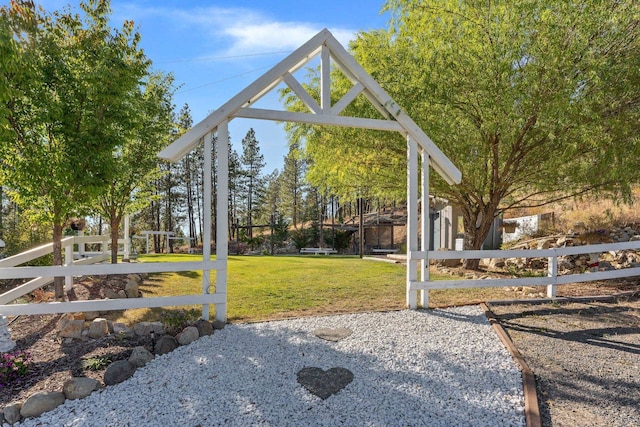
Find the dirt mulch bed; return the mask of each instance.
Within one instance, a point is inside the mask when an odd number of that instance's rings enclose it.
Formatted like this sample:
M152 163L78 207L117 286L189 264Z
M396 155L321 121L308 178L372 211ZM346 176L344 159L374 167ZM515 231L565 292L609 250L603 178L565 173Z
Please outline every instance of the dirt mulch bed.
M538 400L542 426L640 426L640 292L636 292L635 296L595 300L584 297L563 302L551 302L532 304L488 304L535 375Z
M138 337L126 338L109 335L97 340L90 339L65 342L57 337L56 324L62 315L39 315L35 316L21 316L9 319L9 328L12 340L16 342L16 346L11 352L24 351L30 354L32 364L30 373L18 382L0 388L0 410L9 403L21 402L37 391L62 391L64 382L73 377L89 377L103 382L103 377L106 366L98 370L87 369L83 366L85 361L109 360L113 361L127 359L135 346L143 346L152 352L153 346L149 337ZM74 284L69 296L71 300L83 300L104 298L104 290L108 288L117 291L124 288L126 277L113 276L109 278L102 276L86 277ZM53 293L49 290L31 296L47 301L53 298Z

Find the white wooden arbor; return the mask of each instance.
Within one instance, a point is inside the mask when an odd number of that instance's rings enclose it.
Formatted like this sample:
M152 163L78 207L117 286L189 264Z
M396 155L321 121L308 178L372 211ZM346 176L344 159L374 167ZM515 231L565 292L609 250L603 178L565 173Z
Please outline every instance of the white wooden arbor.
M354 59L328 30L324 29L231 99L158 154L160 158L175 162L187 155L198 144L204 141L204 153L211 153L213 133L217 133L216 155L218 160L216 237L217 261L225 267L216 269L215 292L224 296L225 303L216 304L216 320L226 321L226 310L228 219L227 205L228 187L228 122L235 118L246 118L328 125L401 132L407 139L408 214L407 235L407 291L406 300L408 308L418 308L418 291L414 288L422 282L428 281L428 238L422 238L422 248L418 248L418 238L419 156L422 160L421 188L422 206L428 206L429 182L429 165L450 184L460 183L461 173L418 126L361 66ZM276 110L252 108L256 101L282 83L286 84L309 109L308 114ZM293 74L308 63L320 54L321 74L321 103L317 103L296 79ZM341 116L341 112L361 93L382 115L385 119L372 119ZM331 65L341 71L354 85L340 100L331 103ZM210 155L205 157L204 172L204 218L211 218L211 198L212 182L211 177L212 159ZM203 265L203 294L210 294L210 271L207 264ZM428 209L422 209L422 236L428 236ZM211 221L204 221L203 242L211 241ZM210 245L204 244L203 249L203 264L211 258ZM428 302L428 291L422 291L421 305L426 306ZM209 318L208 305L203 305L203 317ZM418 262L421 268L421 276L418 280Z

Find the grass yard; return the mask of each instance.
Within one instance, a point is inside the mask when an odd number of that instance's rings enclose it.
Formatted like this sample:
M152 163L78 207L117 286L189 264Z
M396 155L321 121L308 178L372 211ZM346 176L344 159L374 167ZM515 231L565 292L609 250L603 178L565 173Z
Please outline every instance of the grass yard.
M230 256L228 267L228 300L227 315L229 321L253 321L350 312L401 309L405 307L405 285L406 269L404 265L361 259L356 256ZM191 272L153 274L140 289L146 297L197 294L202 293L202 274L199 270ZM443 306L477 302L508 296L505 290L493 288L482 289L430 291L430 307ZM136 322L146 320L158 320L162 309L137 309L124 311L119 321ZM167 262L196 261L202 258L198 255L175 254L167 255L140 255L139 262ZM431 273L432 280L445 280L451 277ZM211 281L215 282L215 272L211 271ZM211 305L211 314L215 313L215 306ZM191 307L200 310L200 306Z

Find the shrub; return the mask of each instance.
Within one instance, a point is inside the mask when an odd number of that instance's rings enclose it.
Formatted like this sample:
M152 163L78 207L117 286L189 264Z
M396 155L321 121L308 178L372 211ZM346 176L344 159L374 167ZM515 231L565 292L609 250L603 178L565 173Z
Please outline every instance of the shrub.
M10 385L14 382L27 375L31 368L31 355L27 352L18 351L14 352L3 353L0 357L0 387L5 387Z
M161 320L168 334L174 335L178 333L188 326L194 323L200 316L199 312L195 309L191 309L187 310L183 309L177 310L164 310L161 314Z

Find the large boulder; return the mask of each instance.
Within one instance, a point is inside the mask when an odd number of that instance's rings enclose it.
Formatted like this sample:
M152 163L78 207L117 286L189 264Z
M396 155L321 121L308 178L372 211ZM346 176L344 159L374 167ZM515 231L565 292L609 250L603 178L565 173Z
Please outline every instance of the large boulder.
M103 337L109 333L109 328L108 321L103 318L97 318L92 321L89 328L88 335L90 338L97 339Z
M23 403L14 403L6 406L3 411L4 420L9 424L12 425L18 422L22 418L20 412Z
M104 375L104 381L105 385L114 385L122 382L129 378L134 374L136 367L131 363L127 360L120 360L110 364L107 368Z
M157 335L160 335L164 333L164 325L160 322L140 322L134 325L134 331L136 335L141 336L146 336L151 334L152 332Z
M200 337L207 335L211 335L214 333L214 329L212 323L204 319L200 319L196 321L194 325L197 329Z
M157 355L161 355L169 353L174 350L179 346L178 341L173 337L169 335L164 335L157 341L155 345L154 352Z
M67 399L80 399L85 397L92 393L92 392L101 388L101 384L99 381L92 378L80 377L75 377L65 381L63 388L63 393Z
M20 410L20 414L23 418L32 417L38 417L44 413L54 409L65 402L65 396L62 392L52 391L46 391L44 392L38 392L30 396L23 404Z
M198 339L200 335L199 334L197 327L193 326L188 326L181 332L176 336L176 339L180 345L187 345L194 341Z
M150 361L154 359L155 356L145 348L141 346L138 346L133 349L132 353L128 359L130 363L137 367L141 367L145 365Z

